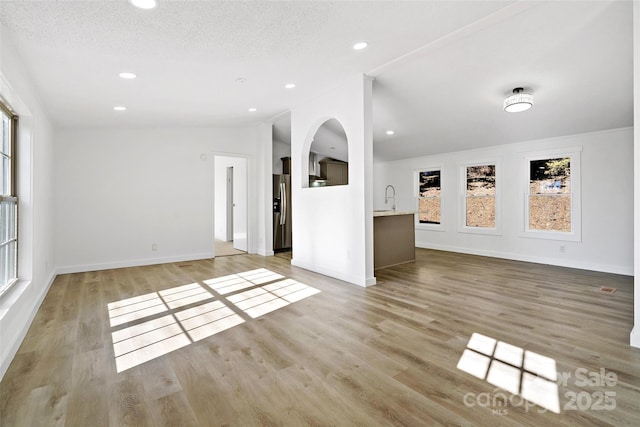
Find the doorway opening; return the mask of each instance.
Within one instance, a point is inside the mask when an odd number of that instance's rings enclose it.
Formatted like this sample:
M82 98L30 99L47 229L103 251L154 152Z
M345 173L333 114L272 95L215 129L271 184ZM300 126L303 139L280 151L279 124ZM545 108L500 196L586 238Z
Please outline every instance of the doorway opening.
M247 158L241 157L216 155L214 165L215 170L214 223L214 257L245 254L248 250L247 221L248 190L247 167Z

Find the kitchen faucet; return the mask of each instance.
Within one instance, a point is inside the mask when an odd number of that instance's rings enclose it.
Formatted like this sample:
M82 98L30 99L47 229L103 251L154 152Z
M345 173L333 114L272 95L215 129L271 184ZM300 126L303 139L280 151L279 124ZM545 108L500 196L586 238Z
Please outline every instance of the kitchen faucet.
M387 204L389 198L392 198L393 200L392 210L396 211L396 202L395 200L396 194L395 187L394 189L393 185L387 185L387 186L385 189L385 204ZM389 196L388 193L389 187L393 192L392 196Z

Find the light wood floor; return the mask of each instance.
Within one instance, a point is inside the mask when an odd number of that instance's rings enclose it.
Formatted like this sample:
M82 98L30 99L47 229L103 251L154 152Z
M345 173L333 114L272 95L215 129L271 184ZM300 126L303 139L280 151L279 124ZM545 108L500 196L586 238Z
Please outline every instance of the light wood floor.
M58 276L0 386L0 425L5 426L211 426L396 425L553 426L557 425L606 426L638 425L640 418L640 350L627 346L633 318L632 278L628 277L427 250L417 250L418 262L378 271L379 285L364 289L290 266L287 258L246 256ZM456 368L473 333L478 333L556 360L556 371L573 375L557 389L561 411L560 415L514 398L505 406L498 406L494 398L501 392L493 385ZM266 268L278 284L282 275L319 292L258 317L239 295L247 289L231 291L211 279ZM140 354L149 360L118 372L117 358L128 350L113 349L123 331L143 323L159 330L162 319L169 317L180 320L175 337L191 336L194 342L181 343L176 350L154 357L153 349L170 344L173 338L143 348ZM183 310L199 311L204 304L218 304L238 325L229 323L198 337ZM119 311L138 303L124 300L145 295L140 301L156 296L168 307L163 313L141 307L139 320L110 321ZM616 374L616 385L582 385L575 373L602 373L601 368ZM195 296L184 299L182 308L172 304L176 288L186 285ZM249 286L238 275L226 279L231 286ZM264 284L254 278L253 295L259 295ZM613 295L600 292L601 285L618 289ZM600 397L609 392L606 406Z
M226 256L239 255L246 254L246 252L239 250L235 249L233 245L233 241L227 242L220 240L216 239L214 243L215 245L215 257Z

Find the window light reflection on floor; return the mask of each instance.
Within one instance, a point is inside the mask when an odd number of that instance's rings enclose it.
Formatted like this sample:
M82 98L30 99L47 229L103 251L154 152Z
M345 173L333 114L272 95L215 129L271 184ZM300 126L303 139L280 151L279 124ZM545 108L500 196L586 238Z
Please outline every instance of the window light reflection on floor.
M478 378L485 380L489 383L521 397L555 413L560 413L559 396L557 381L556 361L553 359L477 333L473 333L458 363L457 368Z
M265 269L258 269L207 280L202 283L193 283L114 302L107 305L112 333L113 346L117 372L121 372L243 323L316 294L319 290Z
M275 281L275 280L284 279L284 276L263 268L249 271L225 276L218 278L206 280L203 282L206 284L219 293L219 294L224 295L240 290Z
M213 296L209 292L197 283L196 283L167 290L159 291L158 293L170 308L177 308L209 299Z
M291 279L287 279L278 282L232 295L228 299L250 316L256 318L272 311L320 292L320 291L298 282Z
M127 299L108 304L109 317L110 321L110 326L113 327L166 311L166 307L158 295L155 291L154 293L142 295L137 297Z

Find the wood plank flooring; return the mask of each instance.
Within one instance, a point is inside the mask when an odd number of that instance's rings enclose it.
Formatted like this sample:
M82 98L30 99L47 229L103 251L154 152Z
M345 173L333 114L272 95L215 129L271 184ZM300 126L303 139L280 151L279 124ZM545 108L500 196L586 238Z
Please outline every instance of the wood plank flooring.
M633 278L622 276L451 253L417 249L417 262L377 271L378 285L364 289L291 266L287 257L243 256L58 276L0 386L0 425L5 426L421 426L448 425L485 426L547 425L612 426L637 425L640 420L640 350L627 346L633 319ZM560 414L523 401L515 394L503 405L499 388L458 368L458 363L474 332L555 360L555 370L565 378L551 394L559 399ZM123 359L138 351L142 362L123 368ZM608 372L616 375L615 384L601 384ZM599 291L602 286L617 288L613 295ZM134 350L121 350L122 343L130 344ZM598 384L583 381L592 376Z
M215 245L215 257L239 255L247 254L245 253L247 252L235 249L233 245L233 241L228 242L216 239L214 243Z

